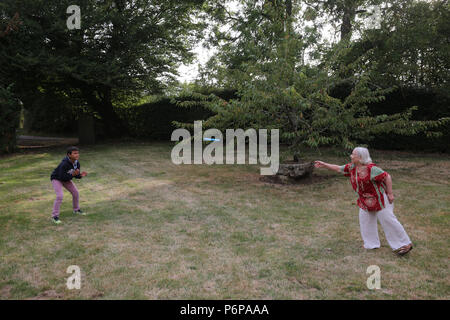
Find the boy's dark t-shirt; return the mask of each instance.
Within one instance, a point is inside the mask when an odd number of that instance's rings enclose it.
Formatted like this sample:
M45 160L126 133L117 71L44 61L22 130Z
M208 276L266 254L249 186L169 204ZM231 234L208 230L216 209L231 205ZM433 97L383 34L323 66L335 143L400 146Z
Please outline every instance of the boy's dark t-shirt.
M82 178L81 174L76 175L78 176L74 176L73 177L72 172L81 167L79 162L77 159L73 164L70 160L69 157L65 156L67 157L63 158L61 162L53 171L50 178L51 180L55 179L64 182L69 181L74 177L78 179Z

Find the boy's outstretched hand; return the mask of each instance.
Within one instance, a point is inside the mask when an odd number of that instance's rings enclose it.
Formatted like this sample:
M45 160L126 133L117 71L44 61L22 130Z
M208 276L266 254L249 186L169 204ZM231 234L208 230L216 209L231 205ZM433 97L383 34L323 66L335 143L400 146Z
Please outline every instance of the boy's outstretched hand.
M82 172L81 173L82 178L83 177L87 176L88 173L84 171Z

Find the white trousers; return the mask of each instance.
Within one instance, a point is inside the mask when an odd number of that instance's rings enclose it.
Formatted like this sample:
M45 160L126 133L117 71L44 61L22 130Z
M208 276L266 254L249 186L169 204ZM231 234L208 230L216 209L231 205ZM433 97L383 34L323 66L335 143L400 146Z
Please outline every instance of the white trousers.
M397 219L393 212L394 207L394 203L390 204L388 200L387 195L383 192L385 208L379 211L368 212L360 208L359 211L359 217L361 234L364 242L364 248L369 249L380 248L380 240L379 240L377 220L379 220L385 234L386 239L393 250L396 250L403 246L411 243L410 239L405 231L403 227Z

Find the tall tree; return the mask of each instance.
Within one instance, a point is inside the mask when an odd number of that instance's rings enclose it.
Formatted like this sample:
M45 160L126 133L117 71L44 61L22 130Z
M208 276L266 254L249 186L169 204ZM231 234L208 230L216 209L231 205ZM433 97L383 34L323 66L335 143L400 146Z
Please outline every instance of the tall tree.
M195 15L201 7L202 1L146 0L81 0L76 2L81 10L81 30L67 30L66 21L69 16L66 11L73 1L66 0L54 2L39 0L3 0L0 9L0 16L11 17L18 13L22 22L21 28L11 34L7 41L0 39L0 65L10 82L23 83L16 92L27 108L27 98L42 89L49 90L62 91L75 103L85 104L102 118L108 135L119 135L121 131L120 121L114 110L114 101L128 94L137 94L144 91L152 93L159 92L173 81L179 63L192 61L193 55L190 50L201 35L202 25L193 21Z
M376 63L378 76L377 83L388 83L403 86L419 88L440 88L445 87L449 90L450 76L450 2L442 0L437 1L395 1L384 9L381 28L377 30L370 30L362 34L361 38L357 40L349 55L356 56L363 56L366 62Z
M305 0L304 2L308 8L314 10L316 16L320 16L327 15L328 19L328 22L336 26L339 31L340 37L340 41L350 41L351 38L354 31L359 29L362 21L363 20L357 21L357 16L359 15L363 16L368 14L368 7L377 5L380 6L387 3L389 1L379 0L321 0L317 1L311 0Z

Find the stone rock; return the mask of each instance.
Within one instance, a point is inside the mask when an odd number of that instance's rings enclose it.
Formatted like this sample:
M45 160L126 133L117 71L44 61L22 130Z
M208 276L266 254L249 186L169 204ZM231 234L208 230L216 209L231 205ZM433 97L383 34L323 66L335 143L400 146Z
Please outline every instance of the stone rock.
M279 165L279 169L276 175L270 176L265 176L261 177L262 181L285 184L292 184L299 183L303 178L308 177L312 174L314 167L314 162L286 162Z

